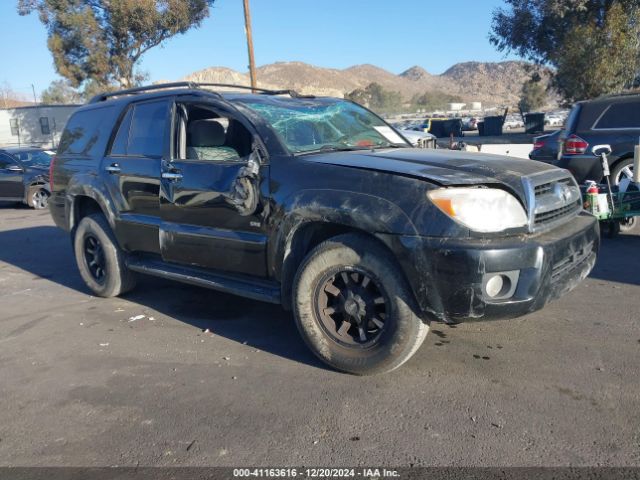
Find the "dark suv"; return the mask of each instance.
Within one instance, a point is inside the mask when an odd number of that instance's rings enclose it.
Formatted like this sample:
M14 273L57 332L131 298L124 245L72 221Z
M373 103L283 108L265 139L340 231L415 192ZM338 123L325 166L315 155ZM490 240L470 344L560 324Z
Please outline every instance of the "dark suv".
M632 178L634 147L640 140L640 93L598 98L594 100L577 103L569 115L563 137L558 165L571 171L579 183L589 180L600 181L603 176L600 158L593 155L592 146L606 144L611 145L612 151L609 157L612 182L617 185L624 178Z
M499 156L414 148L378 116L353 102L337 99L299 96L295 92L221 93L210 91L211 85L177 84L128 90L99 96L73 114L66 126L52 170L51 212L56 224L70 232L81 277L96 295L107 297L121 294L135 286L135 272L154 275L273 303L292 309L302 337L317 356L337 369L358 374L391 371L411 357L425 339L431 319L452 322L516 317L531 312L575 287L592 269L600 242L597 221L582 210L579 188L568 172L549 165Z
M49 169L53 152L33 147L0 148L0 201L12 201L21 202L35 209L46 209L50 195L49 180Z

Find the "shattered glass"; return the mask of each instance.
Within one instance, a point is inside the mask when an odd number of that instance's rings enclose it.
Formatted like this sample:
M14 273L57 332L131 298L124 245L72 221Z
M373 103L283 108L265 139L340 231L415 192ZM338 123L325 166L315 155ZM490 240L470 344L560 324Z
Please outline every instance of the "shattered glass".
M379 130L390 129L384 121L372 113L350 102L342 101L331 102L310 100L282 101L272 98L270 102L256 101L245 101L245 105L254 111L270 124L292 153L302 153L329 150L353 150L402 145L407 146L401 137L386 135Z

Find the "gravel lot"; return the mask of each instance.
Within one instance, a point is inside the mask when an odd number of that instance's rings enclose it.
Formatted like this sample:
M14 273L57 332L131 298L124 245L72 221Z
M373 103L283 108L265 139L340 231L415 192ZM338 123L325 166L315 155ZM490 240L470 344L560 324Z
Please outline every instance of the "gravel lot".
M89 295L77 272L67 235L54 227L48 213L4 204L0 210L0 466L63 465L86 466L116 465L327 466L415 465L640 465L640 231L604 242L596 270L578 289L540 312L516 320L446 326L434 323L426 342L412 360L397 372L379 377L358 378L327 370L305 349L289 314L277 307L157 279L144 279L135 291L122 298L104 300Z

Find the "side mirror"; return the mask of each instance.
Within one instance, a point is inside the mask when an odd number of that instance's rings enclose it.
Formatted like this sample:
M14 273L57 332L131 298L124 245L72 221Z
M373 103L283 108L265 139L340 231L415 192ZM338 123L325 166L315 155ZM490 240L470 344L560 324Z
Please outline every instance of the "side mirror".
M592 152L595 156L599 157L603 154L608 155L612 152L611 146L607 144L603 144L601 145L597 145L592 148Z
M11 166L7 167L7 170L12 172L21 173L24 171L23 168L18 165L9 165Z

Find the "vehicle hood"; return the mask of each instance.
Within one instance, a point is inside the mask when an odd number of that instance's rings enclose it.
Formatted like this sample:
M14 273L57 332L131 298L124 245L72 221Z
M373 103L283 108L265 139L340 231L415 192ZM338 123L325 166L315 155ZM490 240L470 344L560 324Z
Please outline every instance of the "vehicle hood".
M393 173L426 180L444 186L490 184L503 184L518 192L522 192L522 178L556 168L547 164L534 161L504 156L460 151L408 148L367 151L335 152L324 154L309 155L306 159L315 162L374 171Z

